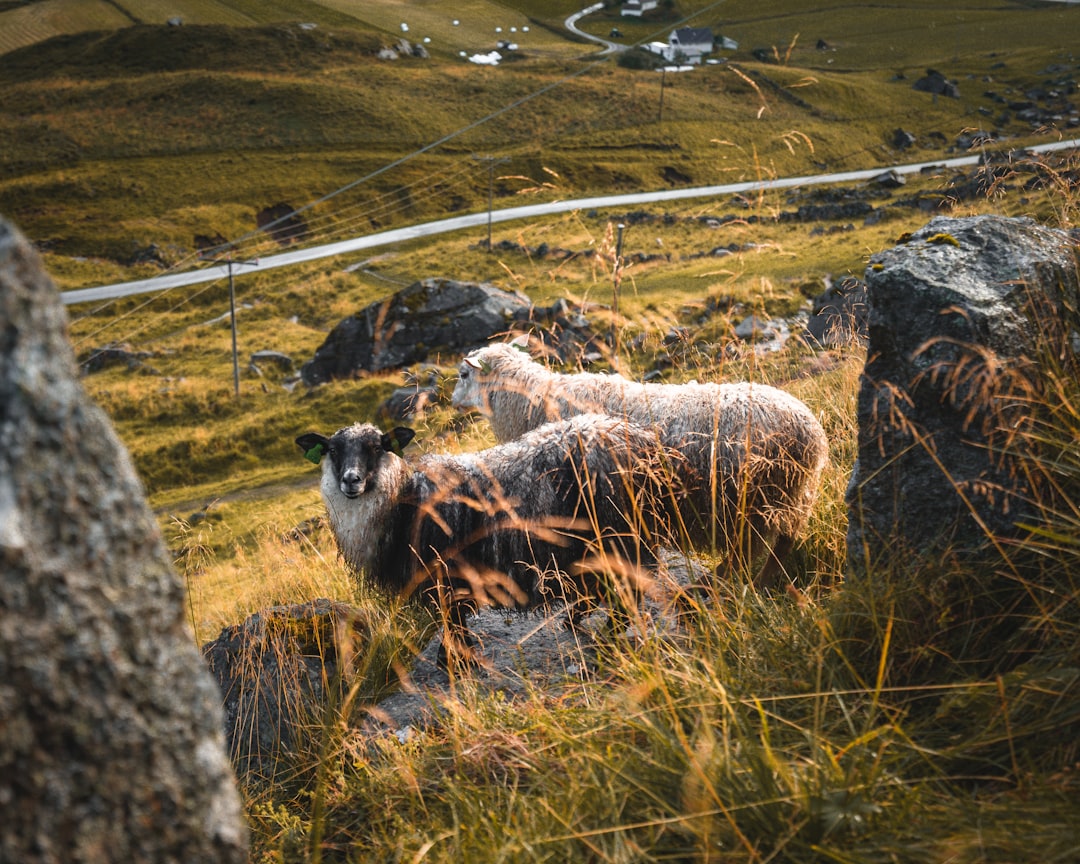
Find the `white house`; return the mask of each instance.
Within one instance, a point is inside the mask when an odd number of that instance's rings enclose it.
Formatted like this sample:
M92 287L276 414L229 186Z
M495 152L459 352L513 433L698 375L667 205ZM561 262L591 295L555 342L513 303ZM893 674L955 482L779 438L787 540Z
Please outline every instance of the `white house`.
M670 35L667 55L670 60L687 64L701 64L703 56L712 52L714 47L714 38L711 28L702 28L684 27L673 31Z
M621 16L630 16L641 17L645 12L653 10L657 8L659 0L624 0L621 9Z

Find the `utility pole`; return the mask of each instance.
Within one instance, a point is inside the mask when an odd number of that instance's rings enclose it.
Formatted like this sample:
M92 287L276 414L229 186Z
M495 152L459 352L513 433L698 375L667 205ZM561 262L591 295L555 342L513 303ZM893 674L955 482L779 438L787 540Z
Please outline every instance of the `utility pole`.
M618 223L613 278L612 331L612 350L613 364L615 371L619 371L620 330L619 323L619 300L621 287L623 231L625 227L624 223Z
M492 222L493 200L493 189L494 169L497 164L502 164L509 161L509 157L496 157L489 155L473 157L479 161L487 164L488 170L488 208L487 231L487 247L490 253L492 249Z
M258 259L240 262L234 262L230 250L223 259L217 258L206 258L200 255L203 260L219 262L224 259L227 267L229 291L230 317L235 396L240 397L240 381L236 316L234 276L234 266L253 266L258 264Z
M658 116L658 123L662 123L662 118L664 94L666 70L663 66L661 69L661 82L659 103Z

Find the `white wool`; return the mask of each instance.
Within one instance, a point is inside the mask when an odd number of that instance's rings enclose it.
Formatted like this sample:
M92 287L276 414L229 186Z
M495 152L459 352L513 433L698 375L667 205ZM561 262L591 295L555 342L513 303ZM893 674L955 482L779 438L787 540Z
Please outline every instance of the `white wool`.
M732 511L739 502L717 502L724 486L746 494L748 517L755 532L790 538L804 530L827 459L828 443L820 423L804 403L782 390L768 385L746 382L736 383L640 384L620 376L589 373L567 374L552 372L512 344L494 344L471 352L461 363L452 403L460 410L477 409L488 418L497 439L506 442L545 422L586 412L603 412L655 430L662 444L680 450L700 481L686 504L686 512L715 513L722 532L729 531ZM716 531L703 528L705 534L716 541ZM690 534L702 543L702 530Z

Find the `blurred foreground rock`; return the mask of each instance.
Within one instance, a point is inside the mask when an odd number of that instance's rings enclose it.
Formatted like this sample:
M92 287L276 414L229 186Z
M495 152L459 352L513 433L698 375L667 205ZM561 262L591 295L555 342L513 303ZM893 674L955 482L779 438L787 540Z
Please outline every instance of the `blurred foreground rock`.
M0 219L0 745L0 862L246 862L247 831L222 735L219 693L197 650L186 617L185 596L129 458L107 419L82 390L75 358L66 336L67 321L56 291L30 244L11 226Z

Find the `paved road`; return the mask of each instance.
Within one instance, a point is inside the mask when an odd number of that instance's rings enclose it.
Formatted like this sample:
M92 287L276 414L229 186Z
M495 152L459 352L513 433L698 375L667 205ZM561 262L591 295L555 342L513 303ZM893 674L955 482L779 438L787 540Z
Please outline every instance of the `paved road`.
M582 17L604 9L604 3L597 3L570 16L564 22L564 26L570 31L578 36L600 44L604 48L595 56L600 56L626 50L626 46L587 33L577 28L576 24Z
M651 192L576 199L523 206L491 211L491 223L528 219L576 210L619 208L685 199L717 197L756 191L869 180L890 169L881 167L863 170ZM330 244L277 254L234 268L234 274L241 275L394 244L423 237L487 225L489 214L485 211L372 234ZM148 279L63 292L61 296L65 304L95 302L214 281L228 277L226 264L203 269L169 274ZM951 168L977 165L981 157L973 155L948 159L892 166L899 175L912 174L931 167ZM1047 152L1080 147L1080 138L1025 148L1035 152Z

